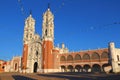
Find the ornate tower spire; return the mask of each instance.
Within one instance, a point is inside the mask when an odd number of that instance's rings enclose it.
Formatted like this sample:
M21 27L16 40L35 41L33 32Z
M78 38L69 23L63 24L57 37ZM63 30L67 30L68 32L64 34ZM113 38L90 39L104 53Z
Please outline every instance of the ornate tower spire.
M48 8L46 12L43 14L43 18L42 29L42 38L44 39L48 39L53 41L54 39L54 16L50 10L50 7L48 3Z
M27 19L25 21L24 34L24 39L23 37L24 43L25 44L27 44L32 38L35 32L35 21L33 17L32 16L31 10L30 13L29 17L27 17Z

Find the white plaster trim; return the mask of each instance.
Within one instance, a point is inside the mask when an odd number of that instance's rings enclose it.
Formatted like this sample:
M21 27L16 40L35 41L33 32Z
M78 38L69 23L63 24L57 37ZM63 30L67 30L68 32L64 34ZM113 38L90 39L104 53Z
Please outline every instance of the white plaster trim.
M51 38L44 38L45 41L53 41L53 39Z

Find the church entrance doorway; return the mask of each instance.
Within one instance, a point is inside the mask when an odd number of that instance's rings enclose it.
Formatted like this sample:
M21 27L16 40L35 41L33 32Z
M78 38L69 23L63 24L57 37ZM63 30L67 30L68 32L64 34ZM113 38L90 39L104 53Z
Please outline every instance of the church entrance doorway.
M17 70L17 63L15 63L15 70Z
M34 64L34 73L38 72L37 71L38 63L36 61Z

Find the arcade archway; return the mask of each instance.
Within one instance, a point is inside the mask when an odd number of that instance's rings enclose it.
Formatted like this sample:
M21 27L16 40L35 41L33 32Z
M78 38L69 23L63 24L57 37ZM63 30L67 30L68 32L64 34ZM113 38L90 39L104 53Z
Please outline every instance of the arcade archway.
M83 71L84 72L91 72L91 69L90 65L86 64L85 66L84 64Z
M82 67L80 65L76 65L75 68L75 72L82 72Z
M62 72L66 72L66 68L63 64L61 67L61 70Z
M67 67L68 71L69 72L73 72L73 67L74 66L70 65Z
M95 63L92 67L92 72L101 72L101 68L100 65L96 64Z

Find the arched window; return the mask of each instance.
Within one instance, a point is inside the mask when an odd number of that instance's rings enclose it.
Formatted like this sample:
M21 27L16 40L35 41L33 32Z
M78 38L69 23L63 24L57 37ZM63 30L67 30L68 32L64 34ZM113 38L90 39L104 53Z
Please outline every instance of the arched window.
M70 55L67 56L67 61L72 61L73 59L74 58Z
M60 61L66 61L66 60L65 56L61 56Z
M45 34L47 37L47 30L46 28Z
M2 69L6 68L4 67L3 65Z
M50 34L52 37L52 29L50 29Z
M81 56L78 54L75 55L75 60L81 60Z
M38 51L36 51L36 56L38 56Z
M95 53L92 54L91 59L100 59L100 58L99 54L95 52Z
M87 53L83 55L83 60L90 60L90 57Z
M30 38L32 38L32 34L30 34Z
M108 58L108 53L106 52L104 52L101 54L101 58Z

